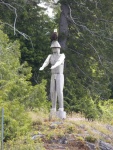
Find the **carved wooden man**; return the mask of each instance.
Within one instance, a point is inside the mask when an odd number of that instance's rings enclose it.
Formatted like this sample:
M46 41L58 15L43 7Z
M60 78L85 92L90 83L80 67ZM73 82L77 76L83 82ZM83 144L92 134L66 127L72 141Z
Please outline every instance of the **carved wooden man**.
M54 113L56 112L56 109L57 99L58 97L59 109L57 113L59 118L66 118L66 113L64 111L63 93L64 81L64 73L63 75L64 67L64 63L65 57L64 53L62 54L60 54L60 49L61 47L58 41L56 39L52 41L51 46L52 50L52 54L48 55L48 56L45 61L41 68L38 70L43 70L45 67L49 65L50 62L51 66L51 75L50 92L51 96L52 106L51 112Z

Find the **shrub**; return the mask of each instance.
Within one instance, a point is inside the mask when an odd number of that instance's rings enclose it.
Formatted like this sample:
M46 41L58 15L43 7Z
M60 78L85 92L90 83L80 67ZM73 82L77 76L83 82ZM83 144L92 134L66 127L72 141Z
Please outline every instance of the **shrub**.
M95 137L91 136L87 136L86 135L85 140L92 143L95 143L97 139Z
M4 109L4 141L10 140L16 137L16 136L25 135L30 129L31 125L31 121L29 117L28 116L27 112L25 112L24 108L18 101L14 101L10 102L11 101L3 103L2 102L1 107L5 108Z
M111 99L109 100L102 102L104 101L101 102L100 100L99 104L99 108L100 108L102 113L101 114L100 119L103 121L107 122L110 121L108 122L112 124L113 120L112 117L113 119L113 100Z

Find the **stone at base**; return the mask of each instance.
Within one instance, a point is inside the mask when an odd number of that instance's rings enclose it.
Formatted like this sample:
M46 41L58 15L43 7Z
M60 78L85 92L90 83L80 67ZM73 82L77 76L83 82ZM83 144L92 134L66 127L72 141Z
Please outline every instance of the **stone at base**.
M57 113L56 113L58 118L62 119L66 119L66 112L64 111L59 111L61 110L57 111Z

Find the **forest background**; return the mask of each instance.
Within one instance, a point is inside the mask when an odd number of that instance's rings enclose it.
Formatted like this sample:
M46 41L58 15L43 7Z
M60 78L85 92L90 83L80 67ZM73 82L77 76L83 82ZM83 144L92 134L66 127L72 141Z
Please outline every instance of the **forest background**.
M27 114L28 110L36 111L37 110L48 112L51 106L49 91L50 71L49 67L42 72L38 72L40 67L44 61L47 55L51 53L50 44L50 37L54 29L57 28L59 32L59 41L62 47L61 52L64 52L66 56L65 65L65 69L64 106L67 113L77 112L83 114L86 118L94 120L95 119L111 120L113 116L113 43L113 4L112 0L107 1L105 0L80 0L76 1L66 0L60 0L57 2L53 1L23 0L0 0L0 107L5 109L5 114L4 123L5 129L4 142L19 135L23 135L29 131L31 126L31 122ZM46 12L45 14L47 8L41 8L38 4L43 2L48 7L52 7L54 16L50 17Z

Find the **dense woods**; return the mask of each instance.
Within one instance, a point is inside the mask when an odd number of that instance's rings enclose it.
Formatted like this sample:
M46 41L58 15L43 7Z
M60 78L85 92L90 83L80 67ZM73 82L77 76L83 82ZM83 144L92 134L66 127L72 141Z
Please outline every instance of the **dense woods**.
M31 122L27 114L28 109L33 110L38 109L48 111L50 108L51 104L49 100L49 90L50 71L48 67L44 72L39 72L39 69L47 55L51 53L50 44L50 37L54 28L58 28L59 32L59 41L62 47L61 52L64 52L66 56L65 67L65 73L64 71L65 78L64 99L65 109L67 113L78 112L84 114L86 118L93 119L102 119L105 115L108 120L113 116L113 74L113 4L112 0L107 1L105 0L80 0L76 1L66 0L60 0L56 3L48 0L45 4L53 8L54 17L50 18L46 12L45 14L46 9L37 5L40 1L30 0L0 0L0 107L5 109L7 113L5 114L4 125L7 126L5 133L5 141L25 133L30 130Z

